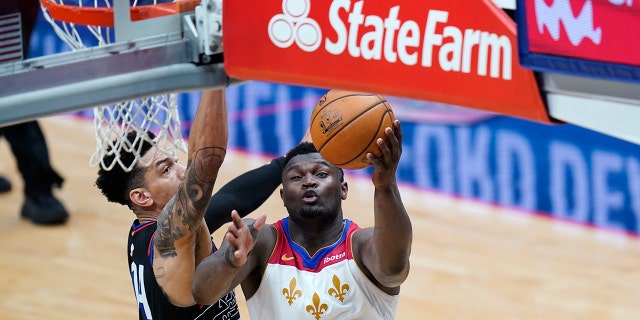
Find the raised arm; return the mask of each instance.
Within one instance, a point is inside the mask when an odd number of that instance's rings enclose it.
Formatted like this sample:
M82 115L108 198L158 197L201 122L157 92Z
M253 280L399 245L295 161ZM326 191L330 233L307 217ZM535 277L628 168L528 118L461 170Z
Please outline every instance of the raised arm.
M243 282L251 274L255 274L260 262L259 252L273 249L273 239L269 235L269 230L259 231L265 226L266 216L261 214L256 220L250 219L242 220L236 211L231 213L232 223L228 223L228 230L220 249L206 258L198 265L193 281L192 292L196 302L202 304L212 304L225 294Z
M187 306L195 303L191 294L191 283L198 259L195 254L208 255L211 251L211 243L208 230L203 218L208 205L217 175L225 156L228 137L226 107L224 90L203 91L191 129L189 138L188 159L183 183L179 187L175 196L167 204L158 218L158 227L154 242L154 258L153 262L154 272L158 282L172 302L177 305Z
M374 198L374 213L375 227L362 230L357 234L356 243L360 243L360 257L363 263L378 283L387 288L397 288L406 280L409 270L409 259L412 241L412 225L401 198L396 179L396 174L402 150L402 135L399 121L395 120L393 129L387 128L385 132L387 136L387 144L381 139L377 140L383 155L379 160L369 153L368 158L375 166L372 176L372 181L375 187Z

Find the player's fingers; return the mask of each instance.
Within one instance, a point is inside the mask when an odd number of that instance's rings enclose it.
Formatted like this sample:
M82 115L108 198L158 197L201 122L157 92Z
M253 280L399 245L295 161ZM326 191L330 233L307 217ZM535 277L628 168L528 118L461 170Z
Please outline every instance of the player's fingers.
M402 154L402 147L401 143L402 135L400 128L400 124L398 120L396 120L393 125L394 129L392 130L386 130L385 133L387 137L388 145L390 152L389 157L389 161L397 161L400 157L401 152Z
M239 232L239 237L235 241L235 249L236 249L233 253L234 257L238 263L237 265L243 265L246 261L249 254L253 248L257 239L258 232L263 226L266 220L266 216L262 215L256 220L252 223L244 225Z
M235 227L239 229L244 225L240 216L236 210L232 210L231 214L232 222Z
M366 157L369 162L376 167L381 166L382 164L382 163L379 158L378 158L374 155L371 153L367 153Z
M237 249L241 246L241 242L238 236L237 235L232 233L233 232L228 232L225 236L226 239L229 243L233 249Z
M248 229L244 232L240 232L235 235L227 232L226 239L230 245L233 252L234 256L238 257L239 252L240 256L248 254L248 253L252 248L253 241L249 235Z
M400 121L396 119L394 122L394 133L397 138L397 139L401 146L403 136L402 132L401 123Z
M399 137L397 136L395 128L396 128L395 123L393 127L394 128L388 128L385 130L385 134L387 138L388 144L392 148L397 145L399 141Z
M230 235L234 237L237 237L238 233L238 229L234 224L233 222L227 224L227 235Z
M382 159L381 159L383 163L387 164L391 163L392 159L392 151L393 143L397 141L395 137L391 128L387 127L385 130L386 140L380 138L376 141L382 154Z
M256 232L256 234L253 233L253 230L252 233L255 239L258 230L259 231L265 224L266 222L266 215L261 215L252 223L254 224L250 225L251 229L255 230Z
M231 222L227 224L227 230L228 230L227 234L231 234L233 236L237 238L239 235L238 233L244 224L241 219L237 212L238 211L233 210L231 214L231 218L232 220Z

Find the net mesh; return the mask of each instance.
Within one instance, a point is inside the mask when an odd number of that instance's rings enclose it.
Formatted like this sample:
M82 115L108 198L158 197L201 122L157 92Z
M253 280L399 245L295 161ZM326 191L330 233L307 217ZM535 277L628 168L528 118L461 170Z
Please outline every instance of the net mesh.
M180 121L176 106L177 98L175 94L148 97L137 100L127 101L108 106L94 107L94 122L96 138L96 150L89 161L92 166L100 165L104 170L111 170L116 164L121 166L126 171L130 171L139 162L143 165L148 166L154 157L143 162L138 150L134 146L142 146L136 141L130 142L126 137L128 132L135 131L138 140L143 139L157 146L157 149L176 158L178 151L186 151L186 145L182 137L180 129ZM124 163L119 156L124 152L136 154L136 160L131 163ZM103 160L105 155L114 155L114 160L109 163ZM152 141L147 134L147 131L158 132L156 137Z
M94 167L99 165L105 170L112 170L117 164L126 171L130 171L139 163L145 166L149 165L154 157L149 157L147 162L143 161L139 150L135 149L125 136L131 131L136 131L137 140L144 139L155 145L156 152L162 152L176 159L179 152L187 152L187 147L181 132L181 125L177 103L177 95L173 93L159 95L146 97L93 108L96 144L96 148L89 162ZM41 0L44 19L49 22L58 36L73 50L110 44L114 42L114 31L112 26L79 24L72 21L66 21L51 12L57 8L65 8L108 9L113 8L113 0ZM150 6L173 1L150 0L130 1L132 8L138 6ZM135 157L133 163L125 163L119 158L123 152L132 153ZM115 160L107 164L103 159L108 155L113 155ZM156 137L151 141L145 133L149 131L155 133ZM82 15L83 11L78 11L77 15ZM141 145L136 142L132 145Z

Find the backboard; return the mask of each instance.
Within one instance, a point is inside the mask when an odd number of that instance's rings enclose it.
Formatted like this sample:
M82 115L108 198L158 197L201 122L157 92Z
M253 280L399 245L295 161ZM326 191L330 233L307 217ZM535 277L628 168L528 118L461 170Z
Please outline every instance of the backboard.
M559 4L593 6L593 30L601 30L606 37L610 31L599 19L606 5L634 11L639 4L621 0L601 1L483 0L472 2L432 1L427 4L408 0L372 7L362 2L348 2L322 1L298 1L287 10L287 0L251 4L252 10L246 11L248 4L242 1L225 1L224 15L244 19L229 19L224 27L224 54L203 54L208 59L217 57L217 62L204 62L201 41L207 37L198 32L195 12L187 12L174 16L135 21L126 15L127 0L116 0L114 6L119 13L115 22L122 41L102 47L0 65L0 81L8 85L0 87L0 125L23 120L161 92L199 90L204 88L221 87L246 80L262 80L290 84L378 92L388 95L475 108L544 123L571 123L639 144L640 136L634 120L639 116L640 94L634 76L636 68L625 60L600 61L577 65L575 61L595 58L546 55L536 63L535 56L542 53L530 50L528 41L535 23L528 21L535 4L545 3L544 15L560 17L563 10ZM295 26L296 38L280 38L284 26ZM316 43L309 36L316 25L323 32ZM377 27L376 18L385 18L398 24ZM614 72L602 78L603 66ZM348 22L349 16L363 20L355 24ZM517 13L514 22L505 11ZM269 37L269 25L276 27ZM302 16L290 15L301 9ZM383 37L385 30L393 36ZM467 17L469 12L482 13ZM304 17L308 23L297 21Z
M204 20L209 13L205 9L198 18L195 11L181 12L134 22L128 0L114 0L111 11L115 38L112 42L96 46L79 47L72 51L19 61L8 62L0 64L0 118L0 126L37 118L43 116L71 111L162 93L188 91L227 86L235 82L226 75L222 63L222 52L221 45L213 52L215 37L207 30L196 24L197 19ZM215 21L215 17L207 16L206 21Z

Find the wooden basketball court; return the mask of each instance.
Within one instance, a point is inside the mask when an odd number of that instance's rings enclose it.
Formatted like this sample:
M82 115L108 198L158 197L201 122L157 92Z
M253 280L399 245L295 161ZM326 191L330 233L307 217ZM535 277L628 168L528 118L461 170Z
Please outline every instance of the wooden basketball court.
M426 192L402 186L403 199L412 218L414 229L411 273L402 290L397 319L520 319L590 319L640 319L640 241L636 238L557 221L542 217ZM126 256L126 237L133 215L126 207L108 203L93 185L97 169L89 166L89 158L94 149L93 127L90 121L68 116L57 116L40 120L49 144L53 164L67 180L58 194L72 215L66 226L42 227L21 219L19 213L22 202L22 183L7 142L0 139L0 173L7 175L14 184L14 190L0 197L0 319L137 319L137 308L129 277ZM372 224L372 190L368 179L347 177L350 187L349 197L345 204L345 215L365 227ZM269 159L237 152L229 152L216 188L243 171L259 166ZM267 213L271 223L283 216L284 211L277 193L258 212ZM248 318L240 289L237 289L243 318ZM215 238L218 243L222 235L217 231Z

